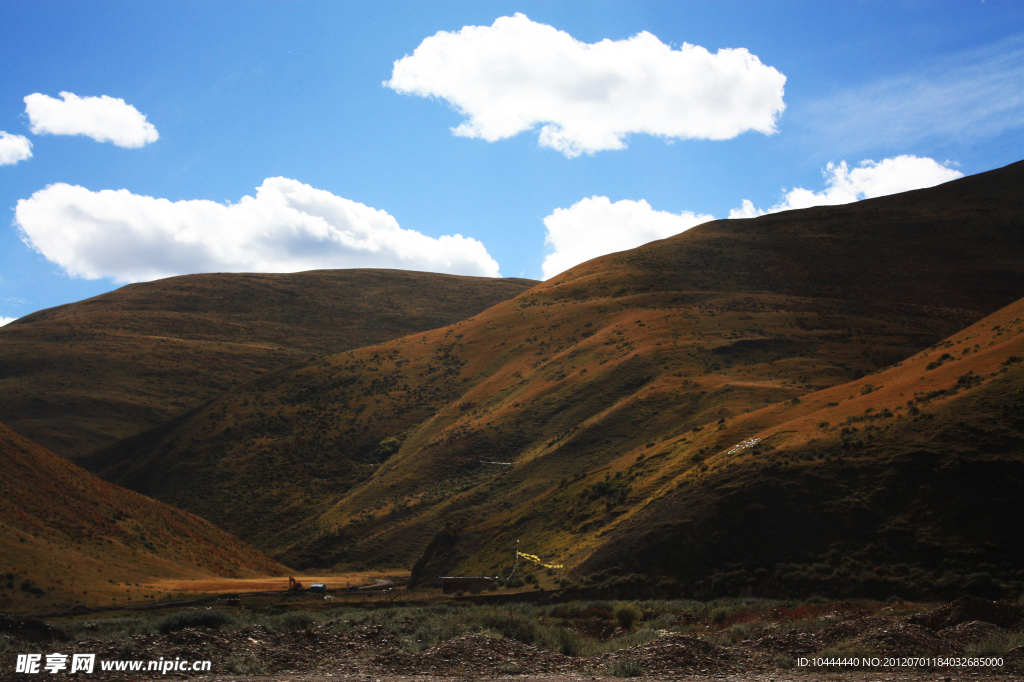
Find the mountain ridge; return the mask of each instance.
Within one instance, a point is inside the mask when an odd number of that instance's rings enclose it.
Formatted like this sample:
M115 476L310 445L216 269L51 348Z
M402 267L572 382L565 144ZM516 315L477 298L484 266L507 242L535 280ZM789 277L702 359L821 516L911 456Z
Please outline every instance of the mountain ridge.
M386 270L336 270L286 274L200 274L129 285L87 300L32 313L0 329L0 420L62 455L74 458L162 423L268 371L320 355L369 344L444 325L470 315L535 284L530 280L485 278Z

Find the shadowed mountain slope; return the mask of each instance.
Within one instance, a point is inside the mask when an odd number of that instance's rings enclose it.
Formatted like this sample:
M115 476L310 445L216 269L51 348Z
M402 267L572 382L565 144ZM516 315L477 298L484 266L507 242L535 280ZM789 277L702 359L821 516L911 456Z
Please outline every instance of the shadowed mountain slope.
M660 487L722 444L707 439L740 417L812 392L850 382L911 356L1024 295L1024 163L934 188L847 205L708 223L666 240L590 261L471 318L447 327L289 367L231 391L179 420L90 457L87 466L109 478L202 515L293 566L409 565L447 524L460 538L433 566L438 570L493 571L506 564L514 538L521 537L527 550L555 557L580 573L624 564L600 564L611 532L662 494ZM629 482L613 475L639 461L647 462ZM630 531L642 547L643 527Z
M110 604L115 597L123 604L133 593L122 585L136 586L154 578L244 577L283 573L286 568L204 520L105 481L0 425L0 532L0 565L4 566L0 582L0 608L7 610L36 610L85 604ZM134 600L141 600L146 589L135 587Z
M31 314L0 329L0 421L66 457L76 457L162 423L260 374L319 355L367 345L452 323L516 295L536 283L530 280L468 277L404 271L356 269L284 274L200 274L129 285L107 294Z
M661 479L640 494L644 501L610 528L602 548L578 567L578 573L643 573L672 576L704 595L744 592L935 595L973 592L994 597L1020 592L1024 585L1024 506L1019 503L1024 485L1024 300L1020 300L915 356L875 375L746 414L686 446L674 439L653 449L654 463L642 462L620 469L628 481L645 467L644 480ZM708 454L699 457L692 451L699 443ZM553 498L544 507L565 507Z

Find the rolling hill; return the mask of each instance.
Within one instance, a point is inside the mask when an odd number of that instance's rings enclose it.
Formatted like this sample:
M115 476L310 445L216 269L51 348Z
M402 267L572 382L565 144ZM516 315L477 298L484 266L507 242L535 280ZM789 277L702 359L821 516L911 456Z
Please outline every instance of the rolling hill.
M264 373L311 357L371 344L452 323L510 298L536 283L530 280L481 278L401 271L356 269L284 274L200 274L131 285L87 300L33 313L0 329L0 421L65 457L75 458L166 421Z
M487 310L447 327L293 365L239 387L179 419L98 452L85 465L112 480L201 515L292 566L410 566L430 545L439 551L422 559L431 571L494 572L507 564L516 537L528 551L559 559L577 577L637 571L633 558L646 546L675 557L667 564L642 555L649 570L692 585L730 571L769 571L779 562L797 565L819 555L823 539L793 534L776 555L740 545L724 550L733 530L715 525L738 508L770 525L776 514L807 514L813 505L786 505L783 494L759 498L762 466L733 482L733 467L713 468L723 452L802 413L822 391L880 385L874 374L918 354L1024 296L1024 163L939 186L854 204L707 223L675 237L590 261ZM902 466L898 453L850 438L884 477ZM779 465L779 490L804 490L793 478L803 469ZM773 432L751 455L798 446ZM847 482L819 494L825 508L853 485ZM836 547L853 541L853 527L840 526ZM962 539L967 557L985 540ZM708 517L689 514L701 502Z
M1016 530L1024 527L1024 509L1018 498L1024 483L1024 298L895 366L861 379L753 411L698 434L670 439L632 458L620 459L601 479L630 489L620 513L606 513L600 547L576 567L593 582L633 573L668 576L702 596L744 593L936 596L971 592L997 598L1024 589L1024 540ZM572 519L565 511L581 505L590 477L567 486L515 520L520 534L546 546L552 530ZM512 540L507 529L488 527L489 543L498 554ZM477 545L475 565L487 554Z
M147 587L148 580L279 575L288 569L204 520L102 480L0 424L0 515L0 609L7 611L42 610L83 605L137 604L162 594Z

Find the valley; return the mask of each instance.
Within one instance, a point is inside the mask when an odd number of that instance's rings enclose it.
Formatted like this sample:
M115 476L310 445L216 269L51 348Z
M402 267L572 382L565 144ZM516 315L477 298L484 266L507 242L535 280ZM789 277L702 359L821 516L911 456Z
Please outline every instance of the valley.
M843 553L865 552L852 591L884 591L903 580L923 591L964 588L972 560L943 556L953 546L961 558L987 554L988 591L1014 590L1019 542L978 535L937 508L961 509L990 485L991 515L1014 515L1006 492L1019 477L1016 426L1000 432L997 452L975 452L965 469L945 469L945 454L919 455L916 442L950 417L910 415L908 400L925 415L944 409L946 399L916 397L955 386L976 358L926 371L896 399L889 377L927 366L935 344L957 344L954 335L1024 296L1022 163L932 188L843 206L806 209L745 220L716 221L634 250L598 258L453 325L289 366L225 393L198 410L82 459L88 468L117 483L203 516L291 567L344 570L421 565L421 575L496 573L507 568L516 538L531 552L566 565L566 585L616 584L631 574L638 589L662 580L664 589L693 594L739 591L786 592L843 583ZM1013 349L975 329L978 365L955 393L960 397L1015 391L1015 366L993 378ZM923 458L933 463L917 489L926 491L909 506L894 503ZM911 552L897 530L929 511L934 517ZM883 443L877 414L895 415ZM947 486L970 470L969 488ZM800 533L786 533L789 518L804 524ZM758 437L760 447L736 447Z

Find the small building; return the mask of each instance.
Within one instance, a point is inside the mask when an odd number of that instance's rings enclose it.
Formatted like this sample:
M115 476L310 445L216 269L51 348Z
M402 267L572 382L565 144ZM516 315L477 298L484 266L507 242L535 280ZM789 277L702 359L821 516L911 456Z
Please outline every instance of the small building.
M327 591L326 585L323 583L314 583L316 584L311 584L309 588L309 592L316 593L326 593Z
M442 587L443 594L450 594L458 592L469 592L473 594L478 594L489 584L497 579L493 577L481 576L449 576L449 577L439 577Z

